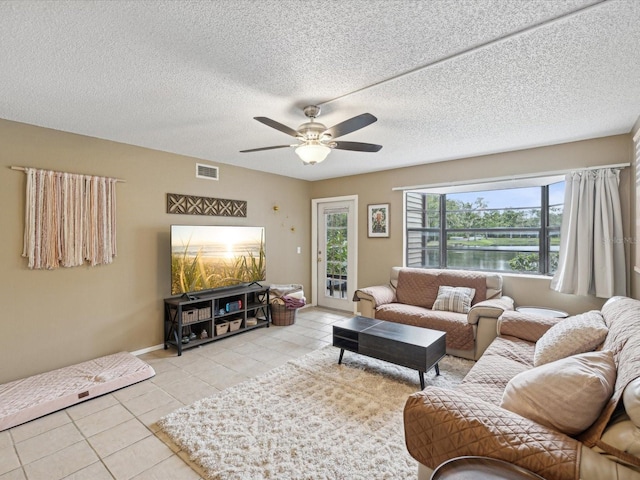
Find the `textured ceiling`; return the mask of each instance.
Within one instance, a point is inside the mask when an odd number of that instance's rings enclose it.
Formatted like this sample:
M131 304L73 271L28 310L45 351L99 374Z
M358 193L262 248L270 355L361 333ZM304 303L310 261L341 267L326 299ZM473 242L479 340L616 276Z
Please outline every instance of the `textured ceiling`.
M218 164L231 164L309 180L315 180L629 132L640 113L640 0L543 0L334 0L101 1L5 1L0 2L0 118L197 157ZM296 129L306 119L300 109L309 103L322 105L321 122L329 126L366 111L378 117L377 123L339 139L383 144L383 149L376 154L333 150L324 164L304 167L291 148L243 154L239 150L290 143L293 139L252 119L263 115Z

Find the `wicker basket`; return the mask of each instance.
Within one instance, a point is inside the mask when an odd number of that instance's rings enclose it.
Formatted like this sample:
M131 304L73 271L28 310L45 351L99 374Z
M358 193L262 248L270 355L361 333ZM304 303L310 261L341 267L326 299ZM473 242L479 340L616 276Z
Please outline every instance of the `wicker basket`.
M221 335L222 335L228 332L229 328L229 322L221 322L223 323L215 324L215 332L216 336Z
M271 316L272 324L276 326L286 326L291 325L295 323L295 318L297 309L288 309L285 305L281 305L276 303L271 303Z
M190 324L199 320L198 315L198 311L197 309L194 309L190 310L186 310L182 311L182 324L185 325Z

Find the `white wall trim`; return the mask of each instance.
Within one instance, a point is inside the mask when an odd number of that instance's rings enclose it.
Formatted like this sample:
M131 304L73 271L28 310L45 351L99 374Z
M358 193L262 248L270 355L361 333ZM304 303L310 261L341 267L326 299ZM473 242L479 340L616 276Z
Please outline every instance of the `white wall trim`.
M403 198L402 207L402 216L403 226L402 230L403 236L403 242L402 246L403 254L403 267L407 267L407 225L406 216L407 204L406 206L407 198L407 191L403 191L402 200Z
M640 140L640 115L632 128L631 133L633 136L633 140L636 141Z
M156 351L164 348L164 344L159 344L157 345L138 350L131 352L130 353L135 356L137 356L154 351Z

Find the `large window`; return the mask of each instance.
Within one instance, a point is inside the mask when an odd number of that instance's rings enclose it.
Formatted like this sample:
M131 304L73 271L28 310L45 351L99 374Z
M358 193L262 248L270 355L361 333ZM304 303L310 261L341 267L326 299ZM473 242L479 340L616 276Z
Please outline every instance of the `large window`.
M540 186L458 193L432 193L420 191L405 191L406 238L405 255L407 267L467 269L550 275L557 269L564 191L564 181L546 185Z

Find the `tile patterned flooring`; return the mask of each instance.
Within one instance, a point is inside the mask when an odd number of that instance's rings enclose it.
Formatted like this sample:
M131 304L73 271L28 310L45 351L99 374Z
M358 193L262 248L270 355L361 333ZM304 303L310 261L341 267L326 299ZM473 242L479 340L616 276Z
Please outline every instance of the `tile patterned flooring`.
M158 350L139 356L155 368L156 376L151 379L40 418L0 433L0 480L122 480L126 479L145 480L196 480L203 477L197 466L191 464L186 455L164 436L157 426L157 420L176 409L267 371L331 343L332 323L353 316L347 313L314 308L298 309L295 325L256 329L184 352L179 358L175 349Z

